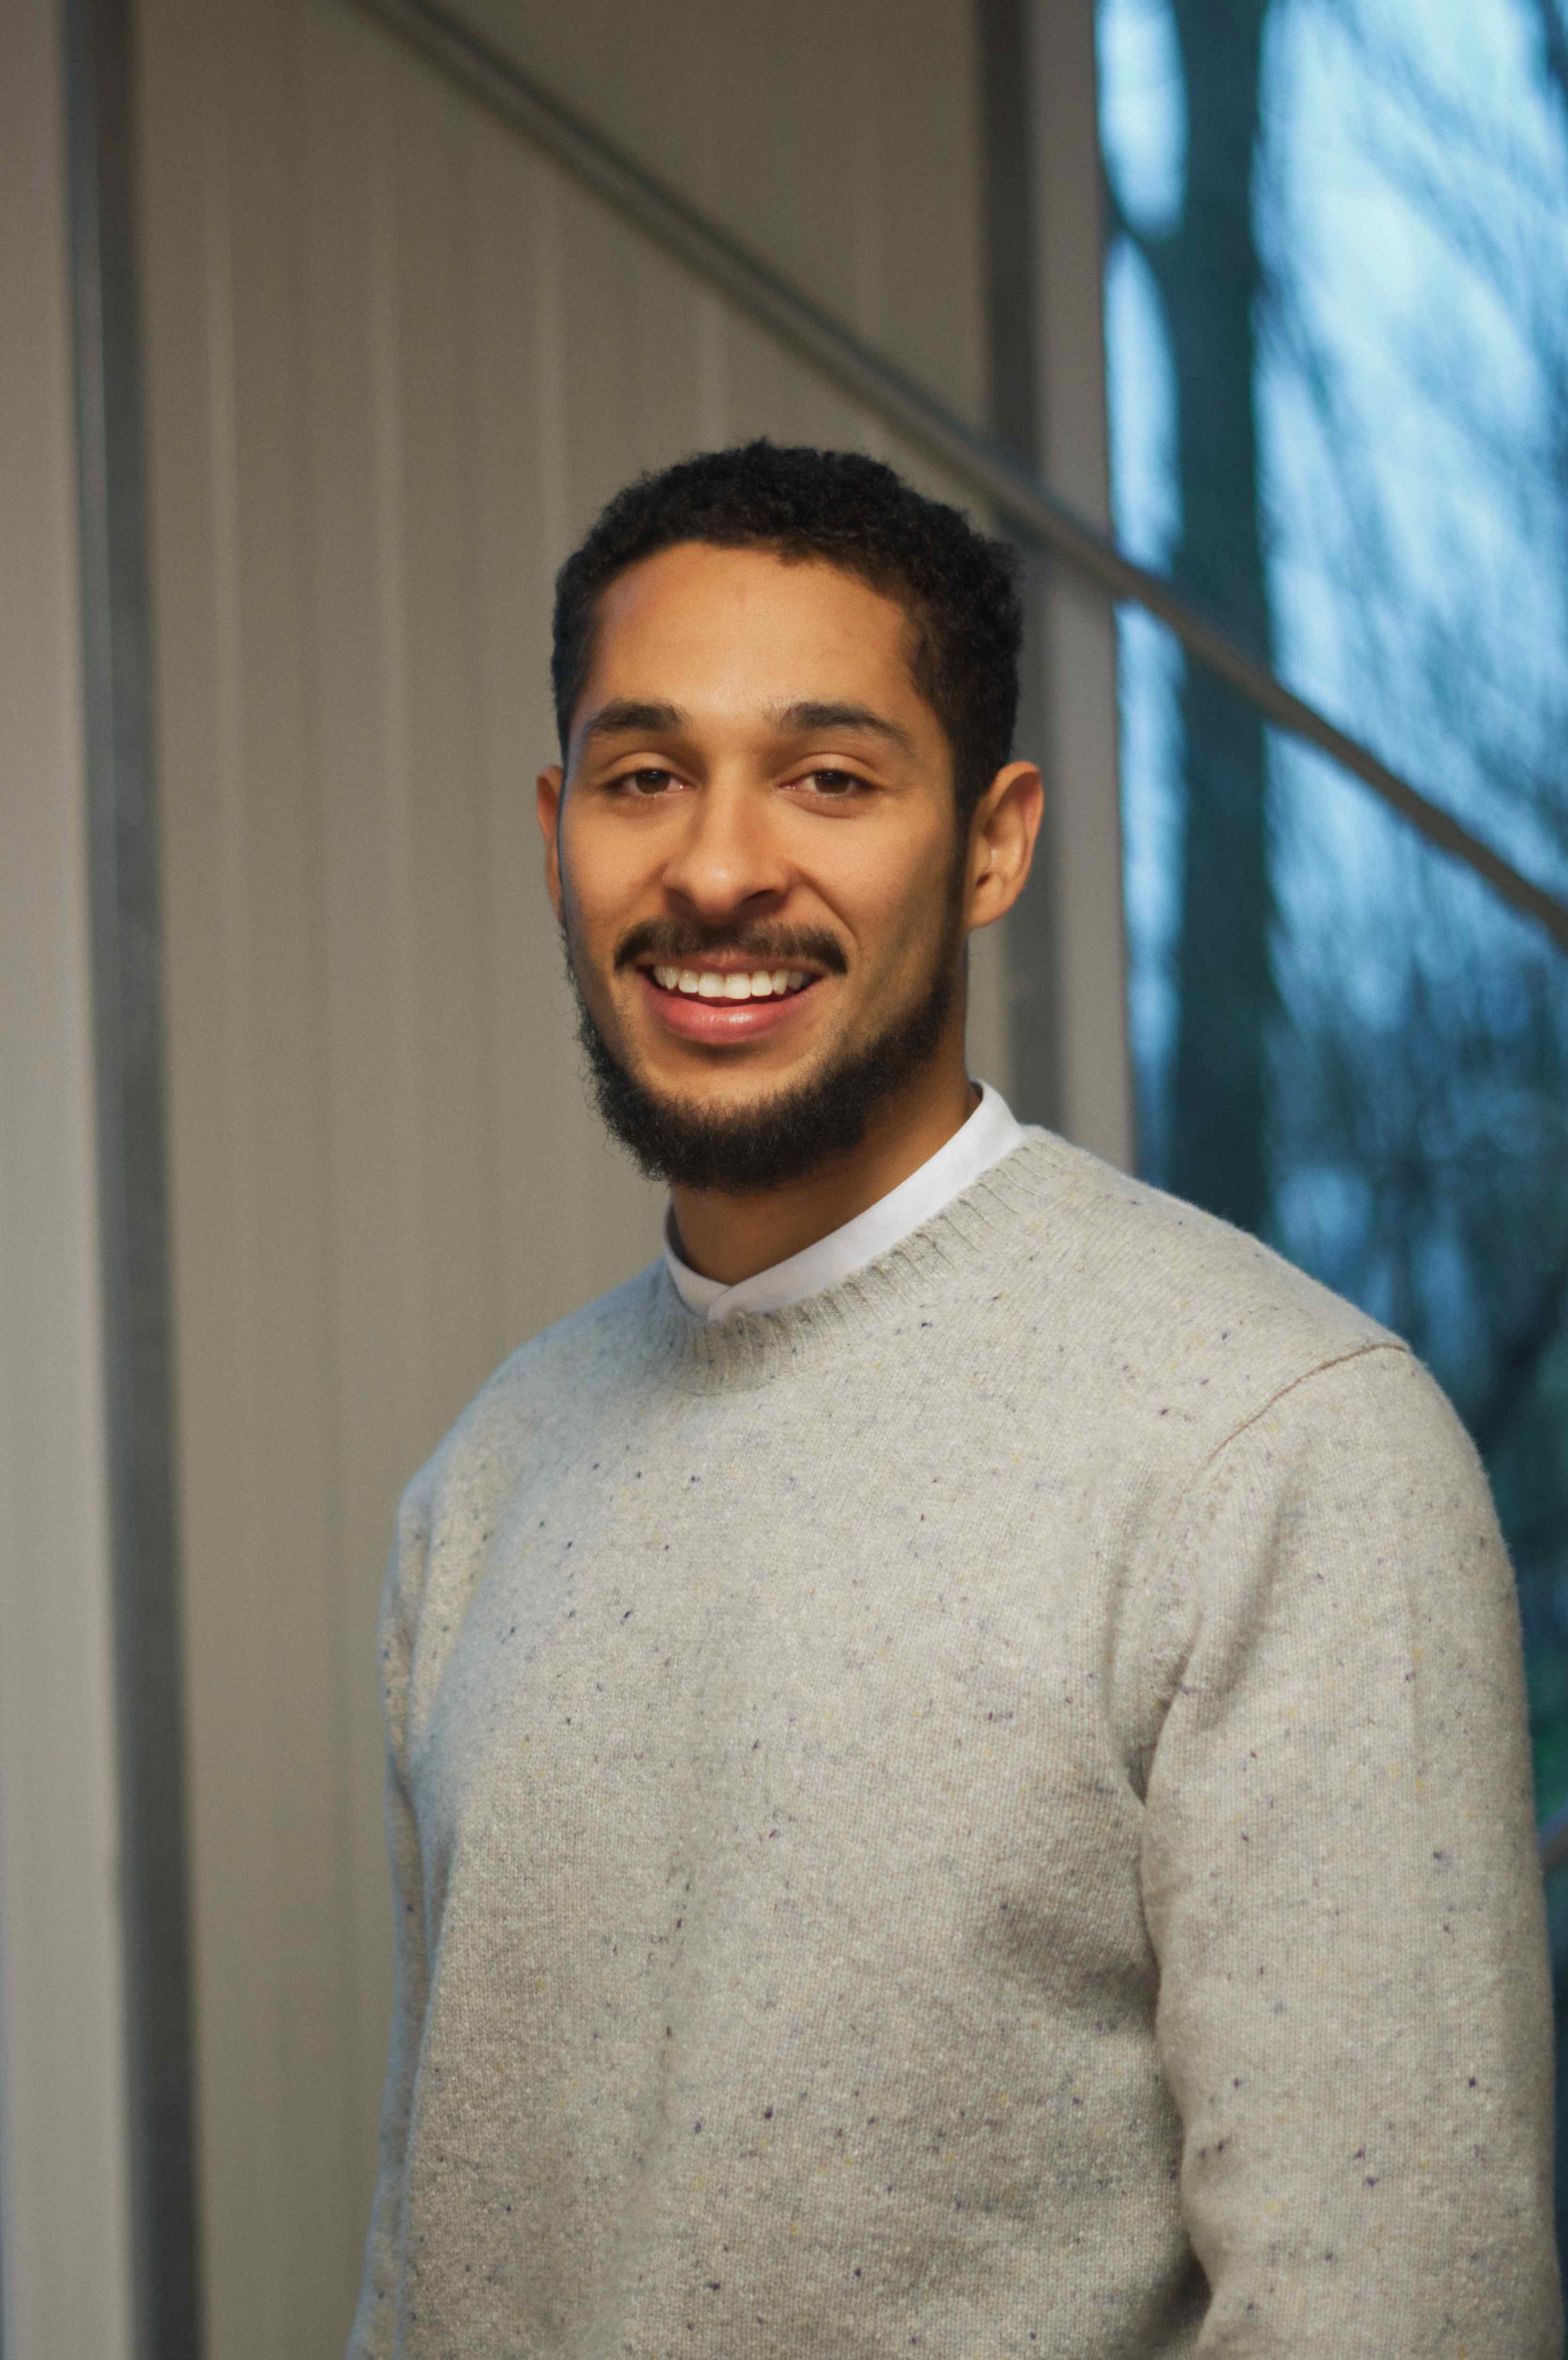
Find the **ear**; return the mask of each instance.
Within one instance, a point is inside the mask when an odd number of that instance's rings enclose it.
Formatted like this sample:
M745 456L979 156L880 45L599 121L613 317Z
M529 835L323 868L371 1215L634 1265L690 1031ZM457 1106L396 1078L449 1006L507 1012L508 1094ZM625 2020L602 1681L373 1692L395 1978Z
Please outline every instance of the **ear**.
M554 765L539 773L536 788L536 812L544 847L545 873L547 887L558 923L561 920L562 901L559 851L559 829L561 800L563 792L563 774L561 766Z
M1041 774L1034 763L1017 760L998 771L981 798L970 825L966 931L973 931L996 923L1012 908L1027 881L1041 822L1044 794Z

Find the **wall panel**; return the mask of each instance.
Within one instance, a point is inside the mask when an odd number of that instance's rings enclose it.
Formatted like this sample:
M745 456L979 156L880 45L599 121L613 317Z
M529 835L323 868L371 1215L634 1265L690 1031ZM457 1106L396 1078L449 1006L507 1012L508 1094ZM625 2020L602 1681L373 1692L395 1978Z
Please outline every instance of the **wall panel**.
M762 0L685 0L667 8L635 7L626 0L575 0L572 7L539 7L526 0L466 0L464 18L573 108L975 421L985 413L985 354L976 140L976 56L971 7L945 0L797 0L787 10Z
M374 1615L396 1493L488 1370L514 1345L656 1251L659 1199L607 1145L588 1109L532 819L533 774L555 751L546 688L552 572L604 497L639 468L749 432L885 449L923 484L953 495L867 420L337 0L147 0L141 14L146 300L169 974L169 1036L208 2348L226 2360L287 2360L339 2347L352 2304L373 2164L388 1982ZM797 271L956 399L977 400L977 217L965 7L810 9L789 29L758 0L691 14L692 85L652 90L641 14L534 12L552 39L597 39L603 115L658 123L718 202L757 170L734 226L779 221ZM975 955L975 1062L1007 1086L1000 950ZM919 158L896 135L903 109L934 129Z
M9 2360L119 2360L132 2335L125 2019L114 1688L113 1560L95 1122L81 580L78 561L66 142L60 16L49 0L18 0L0 15L0 2344Z

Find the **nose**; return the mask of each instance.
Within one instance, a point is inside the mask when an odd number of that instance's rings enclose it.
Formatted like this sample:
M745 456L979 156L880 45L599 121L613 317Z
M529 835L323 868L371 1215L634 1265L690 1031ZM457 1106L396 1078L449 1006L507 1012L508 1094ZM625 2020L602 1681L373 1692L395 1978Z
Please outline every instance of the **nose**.
M747 781L711 779L691 793L686 825L664 868L663 880L668 893L709 925L718 924L744 911L749 916L776 901L788 890L790 873L769 820L768 792Z

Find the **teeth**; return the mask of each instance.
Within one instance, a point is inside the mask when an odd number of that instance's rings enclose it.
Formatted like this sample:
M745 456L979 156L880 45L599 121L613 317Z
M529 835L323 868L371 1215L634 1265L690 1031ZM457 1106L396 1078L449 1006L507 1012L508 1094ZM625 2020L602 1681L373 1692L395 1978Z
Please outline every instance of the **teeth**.
M805 973L786 969L755 971L750 974L692 969L658 964L651 969L658 984L664 990L709 999L726 999L739 1001L753 998L779 997L800 990L811 978Z

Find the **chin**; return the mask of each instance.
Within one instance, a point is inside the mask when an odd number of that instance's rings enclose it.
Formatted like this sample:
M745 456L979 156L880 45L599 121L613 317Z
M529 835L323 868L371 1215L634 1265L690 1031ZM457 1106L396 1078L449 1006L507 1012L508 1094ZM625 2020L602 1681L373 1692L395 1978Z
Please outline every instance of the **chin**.
M844 1044L816 1054L803 1067L735 1097L667 1089L611 1043L578 989L579 1031L600 1113L609 1131L648 1175L673 1186L735 1196L754 1195L799 1182L855 1153L878 1109L903 1090L937 1054L952 1012L962 968L957 961L943 961L920 999L862 1045Z

